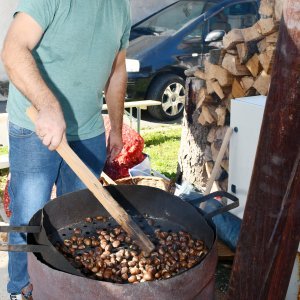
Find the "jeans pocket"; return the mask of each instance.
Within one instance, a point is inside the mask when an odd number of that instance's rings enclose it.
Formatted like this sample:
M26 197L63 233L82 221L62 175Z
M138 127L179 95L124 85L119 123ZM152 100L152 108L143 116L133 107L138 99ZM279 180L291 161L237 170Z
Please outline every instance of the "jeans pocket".
M19 126L13 123L9 122L9 135L18 138L24 138L32 136L34 132L30 130Z

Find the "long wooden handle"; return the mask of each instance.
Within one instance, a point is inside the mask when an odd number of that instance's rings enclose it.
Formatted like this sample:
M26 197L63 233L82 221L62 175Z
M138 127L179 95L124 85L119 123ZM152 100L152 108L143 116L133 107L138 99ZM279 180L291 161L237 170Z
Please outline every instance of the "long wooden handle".
M70 147L67 142L64 138L56 150L69 166L82 181L98 200L109 213L122 227L135 242L146 254L150 254L154 250L154 246L150 240L127 213L119 204L109 193L106 189L103 188L99 181L96 177L88 168ZM35 123L38 113L36 109L32 106L27 109L27 114L31 120Z
M101 177L105 180L107 184L112 185L117 185L117 183L113 180L104 172L102 172L100 177Z
M206 195L210 193L212 187L218 173L220 169L221 163L223 159L224 155L230 140L233 130L233 129L229 127L227 130L223 141L215 163L210 177L206 186L206 189L204 195Z

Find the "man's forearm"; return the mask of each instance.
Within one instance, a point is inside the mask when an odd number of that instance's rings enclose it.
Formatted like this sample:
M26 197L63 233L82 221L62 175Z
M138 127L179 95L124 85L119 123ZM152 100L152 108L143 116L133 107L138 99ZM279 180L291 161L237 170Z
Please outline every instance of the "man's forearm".
M105 94L105 97L108 109L111 126L111 130L115 132L121 132L123 123L124 103L125 95L126 93L127 75L125 67L124 68L120 68L120 70L116 70L111 76L108 82Z
M20 90L22 94L26 96L29 101L39 110L46 106L55 106L59 105L55 97L44 81L38 69L35 61L29 49L15 45L10 44L5 46L2 52L2 59L8 75L12 83Z

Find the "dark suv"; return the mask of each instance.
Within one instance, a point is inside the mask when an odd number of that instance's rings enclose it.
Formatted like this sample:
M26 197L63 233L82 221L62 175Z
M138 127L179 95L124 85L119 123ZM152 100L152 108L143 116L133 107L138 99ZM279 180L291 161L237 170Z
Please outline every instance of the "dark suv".
M225 33L234 28L243 28L252 26L258 19L258 2L254 0L225 0L221 1L213 0L180 0L134 25L131 32L130 43L127 53L128 80L127 93L127 100L151 99L161 101L162 105L148 108L149 113L158 120L170 120L178 118L182 115L185 96L185 78L184 71L193 66L199 64L199 55L207 52L219 42L220 43Z

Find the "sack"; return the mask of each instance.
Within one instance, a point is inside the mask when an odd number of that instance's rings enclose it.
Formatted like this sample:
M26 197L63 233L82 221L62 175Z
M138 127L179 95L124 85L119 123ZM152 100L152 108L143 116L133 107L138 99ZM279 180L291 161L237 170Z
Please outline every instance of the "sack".
M128 177L129 175L129 169L130 169L139 164L145 159L145 155L143 154L144 142L143 138L134 130L124 123L123 125L122 137L124 146L121 152L115 160L111 163L107 162L104 168L104 172L111 178L114 180L121 178ZM106 137L109 138L109 132L111 128L109 117L105 116L104 119L104 123L107 134Z
M10 203L10 199L8 191L9 183L9 178L6 183L5 189L4 190L3 201L5 213L9 219L11 216L11 212L9 208Z

